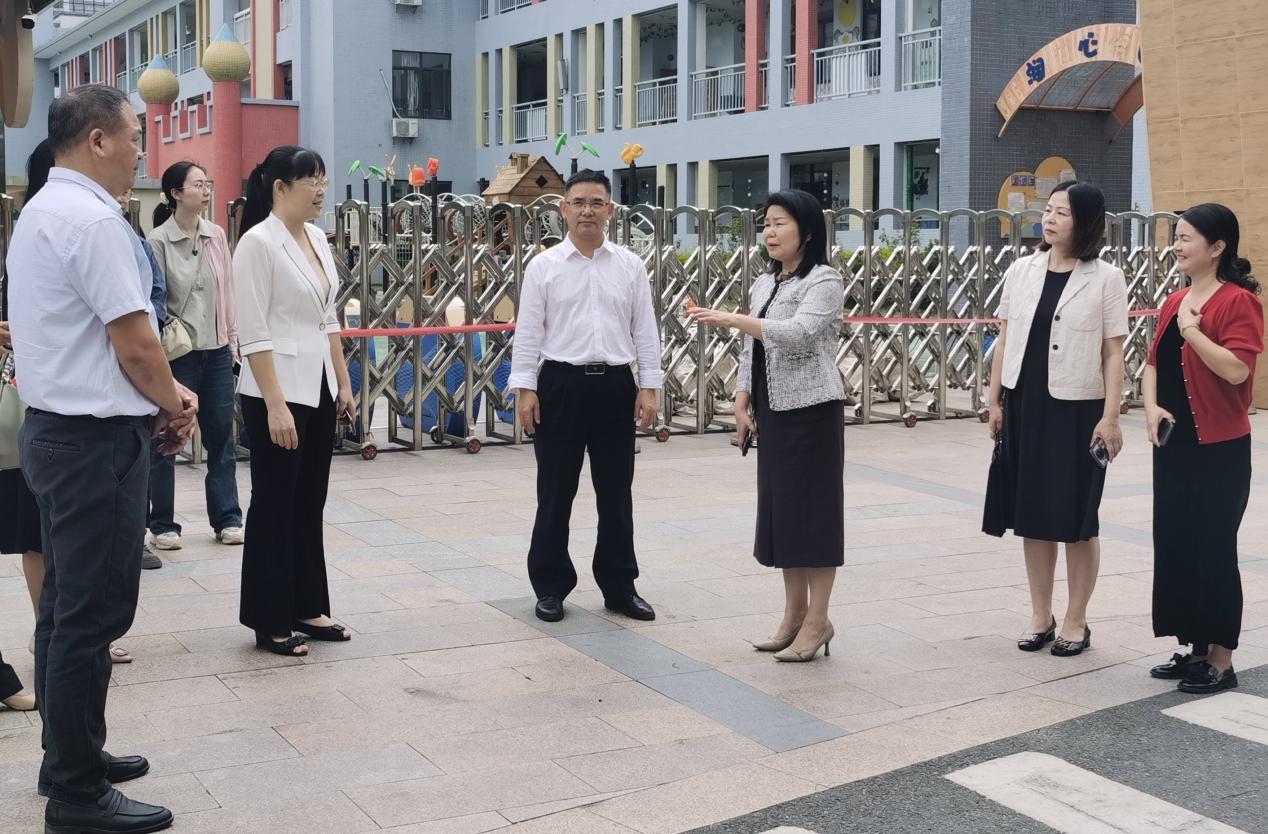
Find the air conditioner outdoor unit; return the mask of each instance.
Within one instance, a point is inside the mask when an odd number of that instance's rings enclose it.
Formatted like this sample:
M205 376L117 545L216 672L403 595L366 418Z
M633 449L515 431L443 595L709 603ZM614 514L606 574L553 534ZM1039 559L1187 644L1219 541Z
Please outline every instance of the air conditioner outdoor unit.
M412 139L418 137L418 120L406 118L392 118L392 134L393 138L407 138Z
M395 4L399 7L419 7L422 5L421 0L395 0Z

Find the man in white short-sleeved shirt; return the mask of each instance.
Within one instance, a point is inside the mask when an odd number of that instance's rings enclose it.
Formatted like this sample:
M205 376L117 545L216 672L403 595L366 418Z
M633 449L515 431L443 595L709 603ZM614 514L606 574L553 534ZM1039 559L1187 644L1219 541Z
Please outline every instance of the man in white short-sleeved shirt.
M132 623L138 598L152 435L161 437L161 449L170 454L183 447L195 424L196 398L174 381L161 346L150 298L151 270L138 238L121 215L113 196L130 188L140 156L140 125L127 97L112 86L88 85L63 93L49 108L49 141L56 162L47 184L22 210L5 264L10 280L10 325L19 391L28 407L20 438L22 471L40 507L46 572L36 630L35 690L43 725L44 757L37 782L40 793L49 797L44 817L49 831L151 832L168 827L173 817L166 808L131 801L111 785L146 774L150 764L140 756L114 757L104 751L105 705L111 671L110 642L123 636Z
M646 266L635 254L606 240L604 232L613 212L610 184L605 174L587 170L574 174L566 183L562 212L568 226L567 238L529 263L518 305L510 385L514 389L521 427L534 432L538 506L528 558L529 577L537 597L536 616L551 623L564 617L563 600L578 583L568 550L570 513L585 455L589 456L598 514L598 532L592 572L608 609L639 620L653 620L654 610L635 590L638 567L633 543L632 484L634 469L634 421L647 429L655 415L657 390L662 386L661 345ZM638 361L637 384L629 365Z

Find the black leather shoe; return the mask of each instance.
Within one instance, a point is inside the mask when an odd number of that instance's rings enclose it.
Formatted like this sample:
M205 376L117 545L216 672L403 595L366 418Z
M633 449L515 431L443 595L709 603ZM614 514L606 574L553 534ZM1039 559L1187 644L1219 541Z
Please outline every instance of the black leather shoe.
M81 805L50 799L45 809L45 834L142 834L164 830L172 826L173 816L168 809L131 800L112 787L93 804Z
M550 596L540 597L535 606L535 613L538 618L544 621L551 622L557 622L563 619L564 615L563 602L560 598Z
M1157 679L1183 679L1189 669L1195 664L1204 662L1205 658L1196 658L1190 653L1184 654L1176 653L1165 663L1154 666L1149 671L1150 676Z
M117 784L139 778L149 772L150 766L148 760L141 756L131 756L117 757L103 751L102 755L107 765L106 779L112 784ZM37 788L38 795L46 798L49 794L49 784L41 778Z
M1028 652L1033 652L1041 650L1044 646L1051 642L1055 639L1057 624L1054 616L1050 626L1045 632L1024 634L1017 642L1017 649Z
M1083 652L1085 649L1090 648L1090 627L1085 625L1085 630L1083 639L1079 641L1072 641L1057 637L1050 651L1052 655L1062 657L1068 657L1075 656Z
M605 608L633 619L647 621L655 620L655 610L644 600L636 594L620 600L605 599Z
M1178 685L1178 690L1192 694L1209 694L1237 687L1238 681L1235 671L1232 666L1220 672L1204 660L1189 666L1185 676Z

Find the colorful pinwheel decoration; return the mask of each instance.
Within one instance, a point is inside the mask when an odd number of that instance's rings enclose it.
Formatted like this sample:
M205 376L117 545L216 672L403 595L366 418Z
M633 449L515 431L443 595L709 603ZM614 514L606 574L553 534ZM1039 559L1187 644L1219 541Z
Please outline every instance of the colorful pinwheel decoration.
M634 205L637 201L637 161L644 153L643 145L626 143L621 153L621 158L629 167L629 204Z
M583 153L587 153L598 159L600 155L596 148L584 141L578 141L579 149L573 152L570 143L570 136L566 133L560 133L556 140L554 152L559 155L566 150L572 151L571 155L571 174L576 174L578 170L578 157Z

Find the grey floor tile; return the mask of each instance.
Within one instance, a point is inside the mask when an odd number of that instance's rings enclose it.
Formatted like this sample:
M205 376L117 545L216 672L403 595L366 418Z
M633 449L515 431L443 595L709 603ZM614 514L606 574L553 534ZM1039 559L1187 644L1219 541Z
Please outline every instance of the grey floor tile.
M434 577L468 594L477 600L486 601L505 599L522 595L526 590L524 582L497 568L482 565L482 567L440 571L432 572Z
M818 719L723 673L714 669L645 679L640 682L688 706L739 733L779 752L845 735L844 729Z
M360 521L334 524L336 528L370 545L393 545L428 541L427 537L421 533L390 520L377 520L373 521Z
M613 630L562 637L560 641L574 648L635 680L706 670L708 667L641 634L622 628Z

